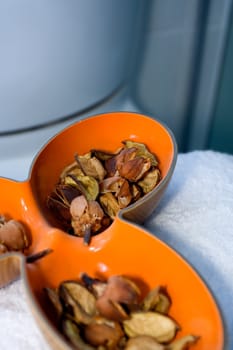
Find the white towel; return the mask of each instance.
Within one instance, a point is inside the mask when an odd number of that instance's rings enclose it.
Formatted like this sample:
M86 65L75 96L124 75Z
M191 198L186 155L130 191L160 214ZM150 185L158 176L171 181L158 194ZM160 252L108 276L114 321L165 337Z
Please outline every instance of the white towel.
M221 309L225 321L228 340L228 350L233 349L233 156L211 151L197 151L184 154L179 154L175 172L163 199L158 207L145 224L146 228L174 248L192 264L205 280L213 293ZM27 304L21 279L0 291L0 350L45 350L50 349L40 332Z

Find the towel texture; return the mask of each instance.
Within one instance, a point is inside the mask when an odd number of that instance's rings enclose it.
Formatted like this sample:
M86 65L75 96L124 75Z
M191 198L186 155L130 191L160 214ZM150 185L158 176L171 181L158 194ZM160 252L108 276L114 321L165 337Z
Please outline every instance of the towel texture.
M226 326L227 344L227 349L233 349L233 265L233 156L211 151L197 151L184 154L179 154L174 175L164 197L159 206L147 221L144 226L155 235L175 249L192 264L206 282L213 293L221 309ZM47 350L49 347L41 334L27 304L21 279L0 290L0 335L1 343L0 348L4 350Z

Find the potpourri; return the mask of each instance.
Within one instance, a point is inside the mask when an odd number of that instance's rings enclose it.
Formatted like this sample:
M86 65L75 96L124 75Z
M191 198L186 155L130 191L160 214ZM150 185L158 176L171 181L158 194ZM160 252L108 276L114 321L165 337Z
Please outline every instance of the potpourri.
M176 337L181 328L177 321L168 315L172 301L170 296L166 288L162 286L158 286L151 290L143 299L139 287L133 280L122 275L114 275L104 280L93 278L83 272L78 280L66 280L61 282L57 288L44 288L45 294L51 308L56 323L59 330L74 349L83 350L141 350L188 350L200 337L190 334L178 338Z
M105 230L112 222L120 209L122 209L137 201L156 187L161 178L161 174L157 157L151 153L145 144L128 140L122 142L123 146L112 153L94 149L83 155L74 155L74 161L63 169L59 179L52 192L47 199L47 205L53 214L61 228L67 232L77 236L84 237L84 243L89 244L91 237Z

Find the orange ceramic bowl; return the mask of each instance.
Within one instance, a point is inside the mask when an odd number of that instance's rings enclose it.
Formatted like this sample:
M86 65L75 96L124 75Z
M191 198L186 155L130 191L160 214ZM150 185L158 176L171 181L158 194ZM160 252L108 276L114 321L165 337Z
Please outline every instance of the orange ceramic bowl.
M52 248L52 253L33 264L27 264L24 255L15 253L2 255L0 259L1 281L2 286L21 274L33 315L52 348L57 349L70 349L69 345L54 326L47 311L47 305L43 291L43 287L56 287L62 280L77 278L82 271L94 276L107 277L114 274L126 275L140 282L143 294L159 284L166 285L172 299L171 316L175 318L182 328L177 337L192 333L201 337L192 349L201 350L221 350L224 345L224 330L220 312L212 295L198 274L184 259L168 246L139 226L156 207L170 181L175 166L177 153L176 144L171 132L159 121L135 113L115 112L87 118L69 127L54 137L40 152L33 163L29 179L23 183L0 178L0 213L10 216L23 222L29 229L32 235L32 246L26 254L37 252L46 248ZM121 140L130 139L147 144L151 151L157 155L162 173L162 180L154 190L136 203L119 212L112 225L103 232L93 237L89 246L85 246L82 239L67 234L53 225L53 220L45 204L45 200L57 181L61 171L66 165L72 162L75 153L82 154L93 148L103 149L113 151L119 147Z

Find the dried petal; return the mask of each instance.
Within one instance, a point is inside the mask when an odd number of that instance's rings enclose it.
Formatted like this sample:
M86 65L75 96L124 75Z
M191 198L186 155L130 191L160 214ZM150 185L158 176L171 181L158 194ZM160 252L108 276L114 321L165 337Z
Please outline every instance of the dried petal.
M131 318L127 320L123 321L123 326L126 333L129 337L132 337L140 335L145 335L153 337L159 342L167 342L171 341L174 337L176 333L179 328L176 322L169 317L155 312L147 311L149 312L137 312L131 313Z

